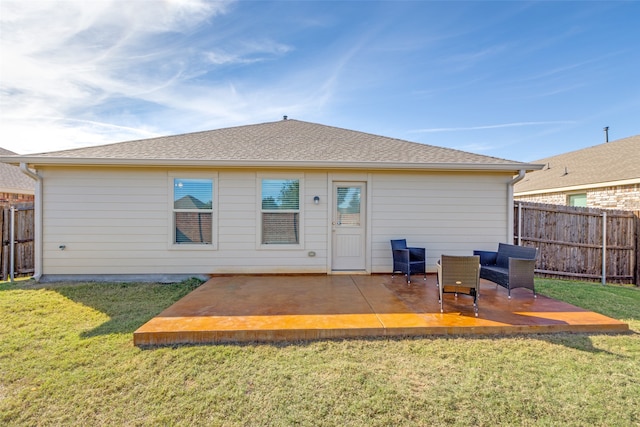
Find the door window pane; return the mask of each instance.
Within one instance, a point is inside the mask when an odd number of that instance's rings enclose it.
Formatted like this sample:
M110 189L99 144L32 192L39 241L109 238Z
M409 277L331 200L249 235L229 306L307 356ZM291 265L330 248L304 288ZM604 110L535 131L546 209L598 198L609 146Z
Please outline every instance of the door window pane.
M361 221L361 208L360 204L361 196L361 187L337 187L337 213L336 217L338 225L345 226L359 226Z

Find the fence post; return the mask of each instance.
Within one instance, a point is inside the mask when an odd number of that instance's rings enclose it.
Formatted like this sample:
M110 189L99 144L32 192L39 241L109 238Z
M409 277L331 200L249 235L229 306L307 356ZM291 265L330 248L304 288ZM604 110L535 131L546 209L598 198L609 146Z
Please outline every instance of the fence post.
M11 205L10 212L10 225L9 223L10 231L10 281L13 282L15 274L15 207Z
M517 232L518 246L522 246L522 240L521 242L522 232L522 203L520 200L518 203L518 223Z
M1 280L3 281L8 278L9 263L8 262L8 232L9 228L7 223L9 214L8 208L5 206L0 206L0 215L2 224L0 232L1 238L0 254L2 259L2 271ZM4 245L6 241L7 245Z
M606 264L607 258L606 254L607 248L607 229L606 225L607 219L607 214L605 210L602 214L602 222L603 220L602 229L602 285L606 285Z
M640 286L640 211L636 211L633 213L635 216L635 220L634 224L635 228L635 235L634 233L636 243L635 246L635 255L636 267L633 272L634 278L633 282L636 286Z

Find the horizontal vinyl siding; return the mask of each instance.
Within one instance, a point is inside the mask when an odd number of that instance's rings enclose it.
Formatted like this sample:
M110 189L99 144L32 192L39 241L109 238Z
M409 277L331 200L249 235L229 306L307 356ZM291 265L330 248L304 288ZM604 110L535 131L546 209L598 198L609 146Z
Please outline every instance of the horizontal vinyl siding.
M56 169L46 169L41 173L44 178L43 217L43 274L112 274L163 273L174 260L184 264L184 259L167 258L169 221L169 193L167 172L160 170L137 171L133 169L92 169L77 168L68 170ZM59 249L60 245L66 246L64 250Z
M255 173L239 172L224 172L219 175L218 191L219 195L218 204L219 208L218 237L218 252L213 265L219 270L226 265L236 267L241 266L243 262L247 264L247 257L255 251L257 234L256 212L258 192Z
M260 193L258 177L269 177L269 171L227 170L185 170L183 175L201 172L201 176L216 176L214 211L217 238L215 248L209 247L182 245L177 249L171 246L171 188L168 176L181 176L181 171L158 168L141 169L127 168L46 168L38 172L44 177L43 220L43 275L191 274L196 275L238 273L326 273L329 266L330 211L333 181L367 181L367 174L293 171L285 174L303 179L301 210L303 245L298 248L261 247L259 243ZM475 249L490 249L507 238L507 183L511 178L509 174L455 173L372 173L368 175L369 211L366 218L371 232L368 251L371 255L367 262L373 272L385 273L391 270L390 238L406 238L411 246L426 246L431 270L441 254L469 254ZM317 206L313 201L315 195L321 199ZM273 175L281 177L284 172L276 171Z
M305 174L300 171L294 171L283 174L302 177L304 198L301 202L302 227L300 235L304 235L304 243L298 248L286 249L273 245L268 248L260 247L260 228L258 222L261 197L257 173L244 171L220 171L219 176L219 246L213 263L216 273L292 273L296 272L319 273L326 273L326 254L327 250L326 231L322 237L318 239L317 230L318 220L326 227L326 213L318 216L319 206L313 205L313 194L318 187L326 187L326 174ZM284 176L281 171L273 173L261 172L259 176L264 178ZM309 250L317 253L315 257L308 257Z
M372 189L372 211L370 215L372 223L372 272L389 272L392 266L389 240L393 239L406 238L409 246L426 247L428 269L433 270L441 254L462 255L471 255L474 249L492 248L506 239L507 221L507 183L512 177L498 174L456 174L452 173L408 174L377 174L373 176Z
M327 173L305 174L299 171L290 174L303 176L305 199L301 201L305 241L301 248L291 249L272 248L262 249L257 245L259 229L257 222L260 196L256 173L249 171L202 171L202 177L217 173L217 205L213 215L217 217L217 249L183 245L176 249L170 247L171 220L170 203L172 190L169 184L169 174L180 176L180 171L159 169L58 169L52 168L41 171L45 188L43 202L43 271L44 275L195 274L306 272L325 273L327 248L326 231L327 224L326 199ZM324 207L313 203L313 195L319 195L323 199ZM308 251L315 251L316 257L309 257ZM191 170L185 171L185 175L199 172Z
M329 193L327 186L327 180L328 178L326 173L307 173L305 181L305 197L304 201L305 209L305 245L306 249L305 254L308 258L308 252L313 251L316 253L315 262L322 265L325 271L327 267L328 239L328 214L327 210ZM317 206L313 200L316 195L321 199Z

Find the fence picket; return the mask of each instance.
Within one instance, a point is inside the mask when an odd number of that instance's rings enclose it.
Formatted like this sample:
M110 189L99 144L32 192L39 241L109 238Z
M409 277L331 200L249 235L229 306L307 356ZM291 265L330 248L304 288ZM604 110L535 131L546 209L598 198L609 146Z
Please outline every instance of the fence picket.
M520 210L520 215L514 215L516 223L514 229L523 233L514 240L525 246L538 247L539 255L536 264L536 273L551 277L567 277L594 280L602 278L603 259L606 259L605 272L607 281L619 283L632 283L639 284L638 254L640 233L638 227L640 216L638 212L607 210L603 218L604 209L585 208L524 202L518 202L515 207ZM603 256L603 242L606 243L606 257ZM519 217L523 223L517 224Z
M33 203L25 203L15 205L14 244L14 277L27 276L33 274L35 270L34 245L34 239L35 233L34 228L34 208ZM2 233L2 244L0 248L1 267L0 276L2 281L8 280L11 271L10 264L10 246L11 242L10 233L10 205L1 205L0 226Z

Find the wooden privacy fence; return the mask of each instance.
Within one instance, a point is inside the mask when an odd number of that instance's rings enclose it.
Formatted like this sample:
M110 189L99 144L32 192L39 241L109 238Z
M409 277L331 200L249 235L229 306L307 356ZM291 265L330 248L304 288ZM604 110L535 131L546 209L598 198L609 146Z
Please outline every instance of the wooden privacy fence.
M3 281L11 277L13 271L13 277L33 275L34 271L34 207L32 203L27 204L13 205L0 205L1 210L0 221L0 228L2 231L2 245L0 251L1 266L0 277ZM10 266L13 259L13 268ZM11 243L13 237L13 250Z
M640 212L624 211L541 204L515 201L515 242L523 246L537 247L539 251L536 263L536 273L549 277L569 278L585 280L600 280L603 284L607 282L640 284Z

